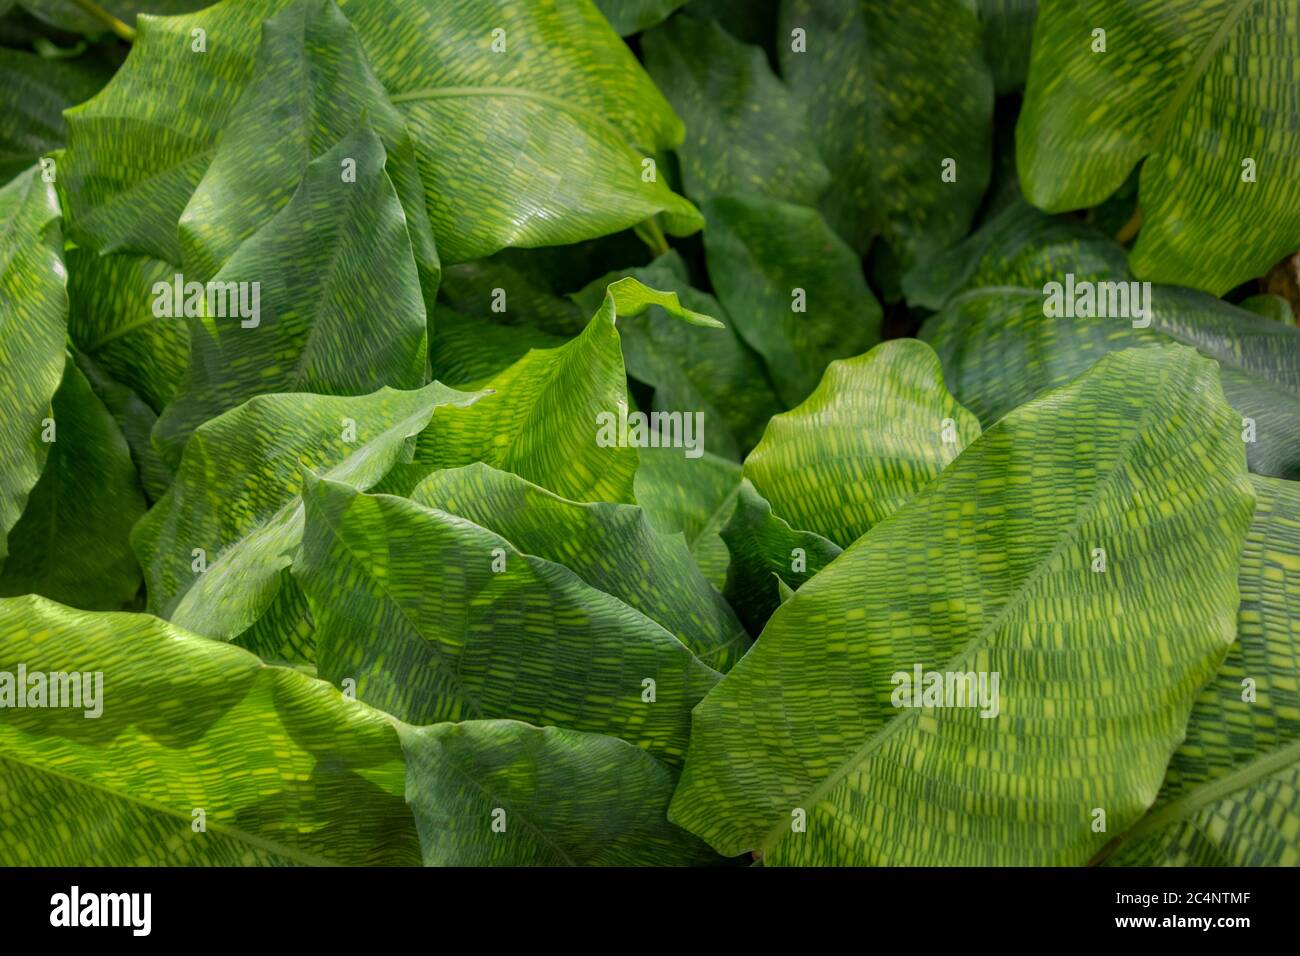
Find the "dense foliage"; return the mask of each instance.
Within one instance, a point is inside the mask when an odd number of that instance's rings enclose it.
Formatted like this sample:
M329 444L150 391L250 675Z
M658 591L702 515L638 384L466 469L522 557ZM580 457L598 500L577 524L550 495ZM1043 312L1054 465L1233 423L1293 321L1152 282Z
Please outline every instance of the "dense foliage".
M0 0L0 864L844 865L1300 865L1300 41L1290 0L274 0Z

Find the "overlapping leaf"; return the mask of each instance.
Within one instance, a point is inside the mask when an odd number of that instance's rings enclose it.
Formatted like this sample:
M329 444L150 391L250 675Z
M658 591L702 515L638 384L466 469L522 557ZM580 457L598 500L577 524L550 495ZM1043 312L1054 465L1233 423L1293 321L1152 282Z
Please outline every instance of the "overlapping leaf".
M922 0L909 5L905 17L889 5L855 0L782 0L778 38L781 71L791 92L806 106L813 137L833 180L821 207L832 225L858 252L865 252L873 236L880 235L904 268L946 246L965 233L989 179L993 82L983 58L982 35L974 0ZM945 161L954 161L956 181L944 181ZM803 47L797 48L794 30L803 31Z
M385 386L409 390L423 385L427 350L425 308L402 207L384 167L384 146L370 129L361 127L312 162L291 201L232 256L205 288L226 296L216 304L224 313L192 319L190 361L183 386L160 417L154 438L169 460L178 461L183 444L200 424L256 395L280 392L363 395ZM355 161L356 182L344 181L339 170L346 160ZM230 305L237 292L240 305L237 315Z
M858 257L832 232L817 210L754 196L729 196L712 199L703 206L708 223L704 237L709 271L716 293L740 335L763 359L782 402L791 407L812 392L829 361L863 352L880 339L881 309L863 277Z
M668 189L661 177L644 175L642 160L681 141L682 125L590 0L551 6L516 4L503 7L489 0L351 0L340 5L356 31L374 73L403 114L415 146L439 255L449 263L475 259L508 245L563 244L624 229L660 213L670 232L689 233L701 225L697 210ZM71 230L78 241L102 252L132 250L180 262L176 225L210 162L233 109L252 76L261 23L287 5L283 0L230 0L191 15L167 18L140 17L132 55L101 95L70 112L66 178Z
M1108 838L1092 828L1100 807L1112 832L1132 825L1154 799L1170 755L1180 742L1196 695L1214 673L1235 633L1237 557L1255 504L1233 415L1217 386L1215 366L1189 349L1132 349L1108 357L1077 381L1019 409L987 431L914 500L873 529L781 605L753 649L696 710L690 755L669 816L727 854L756 849L767 863L1079 864L1091 857ZM900 673L917 668L1000 677L1000 693L972 706L895 709ZM1096 548L1108 562L1098 573Z
M622 601L592 587L564 567L518 551L502 537L464 519L393 496L365 495L339 482L311 478L306 486L306 531L293 574L308 598L318 635L317 663L319 675L333 682L354 681L358 697L412 724L501 717L621 737L678 766L688 737L689 712L718 677L667 631Z
M1106 0L1082 0L1076 3L1043 3L1037 24L1024 104L1017 131L1018 165L1026 198L1048 211L1066 211L1098 204L1116 191L1141 162L1140 200L1144 225L1131 259L1133 270L1142 279L1196 287L1218 295L1264 272L1282 256L1300 247L1300 209L1295 202L1294 157L1300 149L1300 89L1294 82L1294 55L1300 32L1290 0L1141 0L1117 5Z
M8 553L6 538L20 517L29 494L37 483L49 451L49 444L41 439L43 428L51 413L51 402L63 376L68 306L59 205L53 187L35 167L0 189L0 562Z
M720 590L724 584L730 557L720 534L727 523L735 506L741 477L741 467L731 460L706 452L700 458L687 458L679 448L640 448L639 465L635 473L635 500L641 505L654 529L664 534L681 534L705 577Z
M146 575L149 610L202 635L222 640L236 639L270 609L281 591L282 577L301 538L303 515L300 493L304 468L366 489L382 478L393 465L409 459L411 439L420 432L440 405L466 406L478 396L433 384L416 391L381 390L369 396L343 397L291 394L258 397L200 427L190 439L170 491L137 525L131 540Z
M410 498L418 504L462 517L505 538L516 550L566 566L590 585L620 599L664 627L712 668L724 672L748 649L749 639L732 611L701 574L683 541L654 532L641 508L621 504L571 502L512 475L481 465L435 472L415 488Z
M53 62L23 51L0 48L0 184L7 181L64 143L65 133L62 111L90 98L103 86L111 74L109 64L97 58Z

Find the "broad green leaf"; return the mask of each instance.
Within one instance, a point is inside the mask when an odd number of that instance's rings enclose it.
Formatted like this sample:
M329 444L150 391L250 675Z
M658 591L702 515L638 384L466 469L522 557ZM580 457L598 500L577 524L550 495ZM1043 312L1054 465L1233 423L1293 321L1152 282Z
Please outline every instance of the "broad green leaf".
M639 452L639 464L635 476L635 497L654 529L662 534L682 534L697 564L711 584L721 590L726 576L730 556L719 533L728 521L736 502L741 474L741 467L731 460L706 452L699 458L688 458L677 448L642 448Z
M171 263L132 254L99 255L83 248L68 249L69 332L78 349L93 359L118 381L136 391L156 413L170 402L184 379L189 360L189 334L183 313L167 314L165 309L155 309L158 282L173 286L179 269Z
M51 415L51 402L63 376L68 306L59 203L52 187L35 167L0 188L0 563L9 552L5 542L39 478L49 452L49 444L41 436Z
M427 349L425 308L402 207L384 167L384 148L374 133L363 126L311 162L291 201L241 246L205 288L218 292L216 315L207 310L190 320L190 363L181 389L159 418L155 439L168 461L178 461L185 442L199 425L257 395L283 391L364 396L384 386L411 390L424 384ZM339 170L346 159L355 159L356 182L343 182ZM172 297L173 306L181 297L178 290ZM184 294L187 315L191 299Z
M662 21L671 15L673 11L682 6L688 0L596 0L596 4L615 30L623 37L646 29Z
M829 361L863 352L880 340L882 309L864 280L858 256L837 237L816 210L753 196L729 196L712 199L703 205L708 225L704 236L709 274L717 295L743 340L761 356L780 397L788 407L799 403L814 389Z
M18 4L34 16L64 31L93 35L107 34L110 28L103 20L92 15L75 0L18 0ZM189 12L210 5L209 0L96 0L96 5L128 26L132 26L138 14L171 15Z
M1106 862L1121 865L1300 865L1300 657L1300 484L1254 475L1257 505L1239 570L1240 603L1236 639L1214 680L1202 691L1190 716L1186 738L1172 757L1156 807L1131 832L1120 838L1121 851Z
M469 521L390 495L366 495L337 482L309 477L305 490L306 530L293 574L308 598L317 632L317 666L321 677L337 684L352 679L359 698L405 721L420 724L467 719L513 719L620 737L679 767L689 734L690 711L719 677L666 630L620 600L590 586L562 566L516 550L506 539Z
M75 360L96 395L113 418L126 441L142 487L149 502L160 500L175 476L152 445L151 434L158 416L134 391L112 379L90 358L83 353L75 352ZM129 558L134 565L135 560L133 555Z
M901 339L882 344L864 355L831 363L815 392L794 410L771 419L762 439L745 461L743 472L774 511L794 528L811 531L845 548L913 497L936 476L981 432L978 420L953 399L944 384L940 362L929 346L915 340Z
M912 269L903 279L902 288L910 306L939 310L960 291L1012 285L1037 289L1052 281L1062 281L1067 271L1079 279L1099 280L1129 278L1125 249L1077 219L1048 216L1018 198L969 237Z
M431 335L430 362L432 378L459 386L474 382L485 382L505 371L534 349L553 349L565 345L565 339L540 330L530 325L501 325L481 319L471 318L445 307L439 306Z
M304 176L319 180L315 202L332 213L360 217L366 202L382 207L383 241L373 234L376 222L357 223L361 245L374 244L376 255L393 259L392 269L405 269L407 253L399 241L389 193L395 190L428 306L432 307L440 270L413 145L403 119L372 72L353 29L332 0L303 0L290 6L264 24L254 73L221 137L219 147L179 221L179 238L187 277L203 281L216 275L240 246L290 201ZM351 134L363 125L372 129L382 145L377 155L369 143L359 143ZM339 193L337 204L327 203L319 192L328 181ZM411 308L400 295L388 307L394 313ZM332 155L332 178L318 164L326 154ZM279 265L300 267L295 259L281 254ZM350 160L354 182L343 178ZM377 276L377 287L392 277ZM292 224L305 231L307 222Z
M1284 297L1274 294L1259 294L1248 298L1238 303L1238 307L1270 319L1287 324L1298 324L1290 302Z
M1238 559L1254 505L1235 417L1223 398L1214 364L1185 348L1129 350L1109 356L1076 381L1020 408L989 429L911 502L876 526L779 607L753 649L695 710L690 753L669 816L726 854L757 850L767 864L1066 865L1085 863L1108 838L1092 828L1099 807L1111 833L1131 826L1154 800L1170 755L1181 741L1196 695L1214 673L1235 635ZM907 707L900 681L917 670L999 677L999 690L971 705Z
M718 861L706 845L668 822L665 813L676 776L647 753L617 738L554 727L540 728L510 720L488 720L415 728L397 725L409 765L407 796L419 828L425 865L458 866L566 866L697 865Z
M1132 271L1142 279L1195 287L1218 295L1267 271L1278 259L1300 247L1300 209L1295 202L1294 157L1300 150L1300 92L1291 72L1300 31L1291 0L1133 0L1122 5L1100 0L1044 3L1036 27L1031 65L1017 134L1018 164L1026 197L1037 207L1056 212L1096 205L1116 191L1137 165L1141 164L1140 201L1144 225L1132 255Z
M831 180L811 140L804 105L793 97L772 70L762 50L739 42L713 21L680 16L646 34L641 41L647 69L686 125L686 141L679 147L685 192L697 201L721 194L747 193L795 203L814 205Z
M369 396L339 397L298 394L259 396L199 427L190 439L170 490L135 527L131 541L145 573L149 610L195 632L219 640L234 640L267 612L280 591L282 570L288 567L301 539L303 516L301 493L304 468L367 489L397 463L409 459L411 443L440 405L464 406L478 398L434 383L414 392L382 389Z
M440 298L458 312L474 318L490 318L493 322L509 328L526 327L550 335L570 337L581 332L587 319L575 303L543 286L507 256L514 250L506 250L492 257L445 268L439 291Z
M491 394L473 407L453 414L437 414L420 439L416 453L417 471L429 472L479 461L515 474L573 501L631 502L637 459L636 448L622 443L617 433L611 446L599 443L606 416L620 422L627 406L626 377L616 324L621 318L637 316L656 305L671 318L698 326L720 326L715 320L684 308L676 294L655 291L630 278L610 284L600 307L581 334L559 348L530 351L516 363L481 385Z
M905 14L892 6L863 0L782 0L777 50L788 89L806 106L813 138L833 179L821 207L832 226L857 252L865 252L872 238L879 235L904 268L944 247L964 235L982 197L990 172L993 80L983 60L982 32L973 0L919 0L908 5ZM805 51L797 52L793 30L803 30ZM945 162L954 161L955 181L944 181Z
M664 627L708 665L724 673L750 647L748 636L732 611L701 574L683 540L655 533L641 508L622 504L572 502L505 472L478 464L432 473L409 497L420 505L459 516L503 537L518 551L564 565L590 585L621 600Z
M36 593L68 605L97 610L115 610L135 596L142 579L128 540L134 523L145 513L146 505L128 446L116 422L92 390L86 378L69 355L65 361L64 378L52 401L53 439L43 471L8 539L9 553L0 576L0 596Z
M110 77L111 71L107 63L97 58L52 62L27 52L0 48L0 182L5 182L63 144L66 137L62 111L92 97Z
M1300 330L1261 317L1192 290L1163 286L1151 286L1149 328L1134 327L1147 319L1046 317L1043 288L1005 285L972 291L957 298L924 325L919 336L933 346L944 364L944 375L954 395L986 425L1045 389L1065 383L1111 351L1139 346L1189 344L1221 364L1223 391L1238 413L1238 436L1245 440L1252 472L1280 477L1300 477ZM1114 292L1132 291L1122 277L1117 285L1096 284L1096 298L1111 301Z
M701 328L684 323L664 321L657 308L620 323L620 337L628 375L654 388L653 411L702 412L706 428L705 446L710 452L737 459L757 442L768 419L782 409L758 357L731 328L724 330ZM691 287L685 264L675 250L660 256L650 266L618 272L597 280L573 297L589 311L594 311L611 280L626 274L653 288L674 291L688 307L706 314L727 317L716 299Z
M681 142L682 124L590 0L555 5L499 4L492 0L348 0L339 6L352 24L375 75L403 115L415 146L438 253L447 263L473 260L503 247L564 244L625 229L658 214L673 234L688 234L702 225L698 212L655 176L644 175L642 160ZM78 242L102 252L132 250L180 262L177 222L202 178L253 72L260 24L288 4L283 0L229 0L191 15L165 18L140 17L131 57L101 94L67 115L69 147L63 171L72 233ZM203 31L204 52L196 52L195 29Z
M734 511L721 534L730 556L723 593L751 634L757 636L771 615L784 600L782 588L796 590L843 551L838 545L814 532L796 529L772 511L771 505L760 496L749 479L742 479Z
M1029 69L1032 42L1039 0L977 0L977 11L983 27L985 57L993 74L995 90L999 94L1015 91L1024 85Z
M389 720L322 683L290 669L267 666L246 651L196 636L146 614L78 612L34 596L0 601L0 672L48 675L54 672L80 674L82 689L97 685L93 703L82 696L80 708L9 709L0 725L0 864L32 866L418 864L420 856L415 822L403 799L406 769L401 743ZM204 832L195 831L198 810L203 812Z

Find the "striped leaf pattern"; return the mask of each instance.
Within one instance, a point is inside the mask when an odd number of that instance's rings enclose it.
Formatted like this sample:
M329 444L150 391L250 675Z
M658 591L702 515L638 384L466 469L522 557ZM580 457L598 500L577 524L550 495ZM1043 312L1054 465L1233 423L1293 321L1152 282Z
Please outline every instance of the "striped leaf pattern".
M471 719L511 719L620 737L679 767L685 751L691 710L719 676L666 630L625 603L592 587L563 566L517 551L505 538L459 517L392 496L365 495L344 484L309 476L306 488L306 530L293 573L309 600L318 635L317 664L321 677L339 685L352 680L358 697L408 722L420 724Z
M704 575L719 590L724 583L730 558L721 536L735 506L741 478L741 467L733 461L706 452L700 458L687 458L679 448L641 448L639 452L639 464L635 476L635 499L644 509L653 528L663 534L681 534Z
M858 541L781 605L755 646L695 711L690 755L669 816L725 854L756 851L766 863L1080 864L1108 839L1092 827L1100 808L1111 831L1132 825L1154 799L1170 755L1181 741L1196 695L1220 663L1235 633L1237 563L1254 504L1234 417L1217 385L1215 366L1190 349L1137 349L1108 357L1077 381L1019 409L991 428L917 497ZM898 674L917 668L1001 676L995 717L968 706L896 709ZM1098 547L1109 562L1096 573Z

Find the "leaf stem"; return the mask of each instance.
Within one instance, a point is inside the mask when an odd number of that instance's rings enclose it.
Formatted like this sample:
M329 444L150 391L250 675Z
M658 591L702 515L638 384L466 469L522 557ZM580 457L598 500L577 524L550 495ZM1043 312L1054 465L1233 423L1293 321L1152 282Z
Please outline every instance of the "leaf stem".
M1138 233L1141 229L1143 225L1143 217L1141 207L1137 206L1130 218L1119 231L1114 239L1119 244L1124 245L1131 241Z
M136 30L119 19L91 0L74 0L74 2L86 12L109 28L115 35L129 43L134 42L136 35Z
M664 234L655 217L651 217L634 227L634 232L649 247L656 259L670 251L670 247Z

